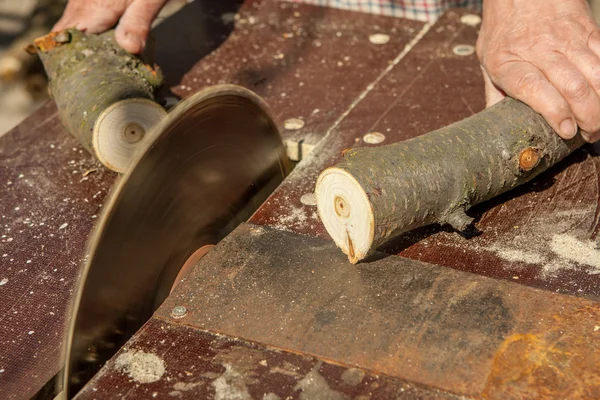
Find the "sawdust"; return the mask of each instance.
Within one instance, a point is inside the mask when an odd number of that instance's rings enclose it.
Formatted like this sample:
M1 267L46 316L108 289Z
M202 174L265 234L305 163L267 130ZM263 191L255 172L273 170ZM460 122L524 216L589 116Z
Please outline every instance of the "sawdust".
M273 393L264 394L264 395L262 400L281 400L281 398L279 396L274 393Z
M251 400L252 398L248 391L245 381L244 376L234 369L232 365L226 363L222 365L227 369L221 376L212 382L212 385L215 389L215 400Z
M540 275L544 278L557 275L561 270L570 270L581 269L590 275L600 274L600 250L593 241L580 239L573 235L562 233L556 233L546 237L532 234L528 236L517 236L509 243L489 247L484 250L492 251L501 258L512 263L521 263L533 265L541 265Z
M363 370L355 368L350 368L343 372L341 377L344 383L345 383L351 386L355 386L361 383L363 380L365 376L365 372Z
M174 391L185 392L183 391L188 391L196 387L204 384L204 382L203 381L200 381L196 382L178 382L173 385L173 386Z
M239 346L232 346L228 351L217 354L214 358L214 361L218 362L225 368L225 372L215 379L211 384L215 389L215 400L249 400L253 398L249 395L247 384L251 384L256 382L256 374L255 369L264 357L261 351Z
M595 268L587 273L591 274L600 274L600 251L592 241L582 241L574 237L564 234L560 235L554 235L550 244L550 247L554 253L563 259L578 263L578 264L585 265Z
M545 261L545 257L538 253L530 251L524 251L516 249L498 247L494 246L489 249L492 250L499 256L503 259L507 261L516 262L523 262L529 264L539 264Z
M165 367L164 362L161 358L154 354L136 350L129 350L119 355L115 362L115 368L120 371L129 375L130 378L136 382L141 383L151 383L160 380L165 372Z
M314 399L327 400L343 400L347 398L344 394L331 389L323 376L319 374L318 370L319 370L323 362L319 362L308 374L295 385L294 390L296 391L301 390L300 397L301 400L310 400Z
M302 195L300 201L301 199L301 203L308 206L316 206L317 202L316 201L316 197L314 193L307 193L303 195Z
M308 218L304 209L296 207L290 207L290 211L285 215L279 218L276 224L272 225L275 229L289 231L295 228L302 228L305 223L307 222Z

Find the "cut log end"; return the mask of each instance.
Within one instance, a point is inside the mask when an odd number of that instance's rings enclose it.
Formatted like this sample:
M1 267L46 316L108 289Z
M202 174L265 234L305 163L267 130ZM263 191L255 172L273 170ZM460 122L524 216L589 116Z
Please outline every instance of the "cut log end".
M144 150L148 142L148 133L160 120L166 116L166 111L158 104L150 100L139 98L123 100L115 103L102 112L94 124L93 135L93 145L94 151L99 160L108 168L114 171L122 173L127 171L136 153L140 150Z
M367 195L356 179L343 169L333 167L325 170L320 176L317 182L315 192L317 200L318 213L328 233L332 237L336 244L348 257L351 263L355 264L366 257L372 245L374 234L374 218L372 208Z

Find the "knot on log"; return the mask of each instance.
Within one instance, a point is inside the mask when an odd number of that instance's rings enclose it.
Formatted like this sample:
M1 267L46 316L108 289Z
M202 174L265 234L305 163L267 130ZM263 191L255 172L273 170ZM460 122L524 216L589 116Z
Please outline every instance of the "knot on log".
M31 47L37 52L44 66L50 82L50 92L57 105L62 123L71 134L76 137L89 152L93 154L107 167L118 172L125 172L135 153L146 145L145 135L166 113L162 107L155 102L154 92L163 84L163 77L160 69L146 64L138 57L127 52L117 44L112 30L101 35L86 34L76 29L70 28L59 32L53 32L36 39Z
M532 147L529 147L523 150L522 150L519 156L519 167L523 172L528 172L535 168L539 163L541 159L541 149L536 148Z
M473 116L446 127L406 141L379 147L344 150L342 162L322 172L317 182L315 191L319 215L328 233L353 263L365 258L369 253L395 235L433 223L447 223L459 231L464 231L474 220L464 213L473 206L490 199L530 180L565 157L584 143L580 135L570 140L562 140L540 115L523 103L511 98L507 98L497 104Z

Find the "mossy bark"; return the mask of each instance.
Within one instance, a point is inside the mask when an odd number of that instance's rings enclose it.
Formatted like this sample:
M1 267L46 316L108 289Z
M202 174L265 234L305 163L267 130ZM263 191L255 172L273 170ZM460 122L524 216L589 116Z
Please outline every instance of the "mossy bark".
M85 34L75 29L68 29L60 32L53 32L34 41L33 48L39 55L49 78L49 92L56 102L61 120L66 129L82 143L86 149L93 154L92 139L94 124L100 114L110 106L118 101L135 98L154 100L154 93L162 84L163 78L159 69L145 64L137 57L127 52L118 45L114 39L114 30L100 35Z
M371 236L372 242L368 248L373 250L395 235L433 223L448 223L458 230L464 230L473 220L464 213L470 207L495 197L530 180L557 163L585 142L578 136L571 140L562 140L552 129L542 117L526 105L516 100L507 98L496 105L471 117L449 126L406 141L379 147L351 149L345 152L344 161L332 168L329 173L339 173L341 169L351 176L365 193L369 204L361 209L371 209L372 218L364 229L372 229L364 235ZM328 220L336 219L336 215L323 215L324 207L319 213L326 226L338 244L347 254L354 253L351 234L344 233L344 225L335 233L328 226ZM351 214L345 217L341 224L352 224ZM367 254L353 255L349 256L355 262ZM326 190L317 184L317 196ZM336 199L325 199L323 204L328 204ZM331 214L333 207L325 212ZM343 244L350 241L350 246Z

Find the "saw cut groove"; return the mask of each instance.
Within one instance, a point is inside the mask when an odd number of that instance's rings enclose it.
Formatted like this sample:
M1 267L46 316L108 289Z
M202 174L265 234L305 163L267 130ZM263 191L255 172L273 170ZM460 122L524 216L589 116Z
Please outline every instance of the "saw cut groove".
M317 182L315 191L319 215L330 235L353 264L361 260L391 237L433 223L448 224L461 232L474 222L465 212L471 207L527 182L557 163L584 143L580 135L570 140L562 140L539 114L521 102L508 98L493 107L454 124L410 140L389 145L344 150L342 162L322 172Z

